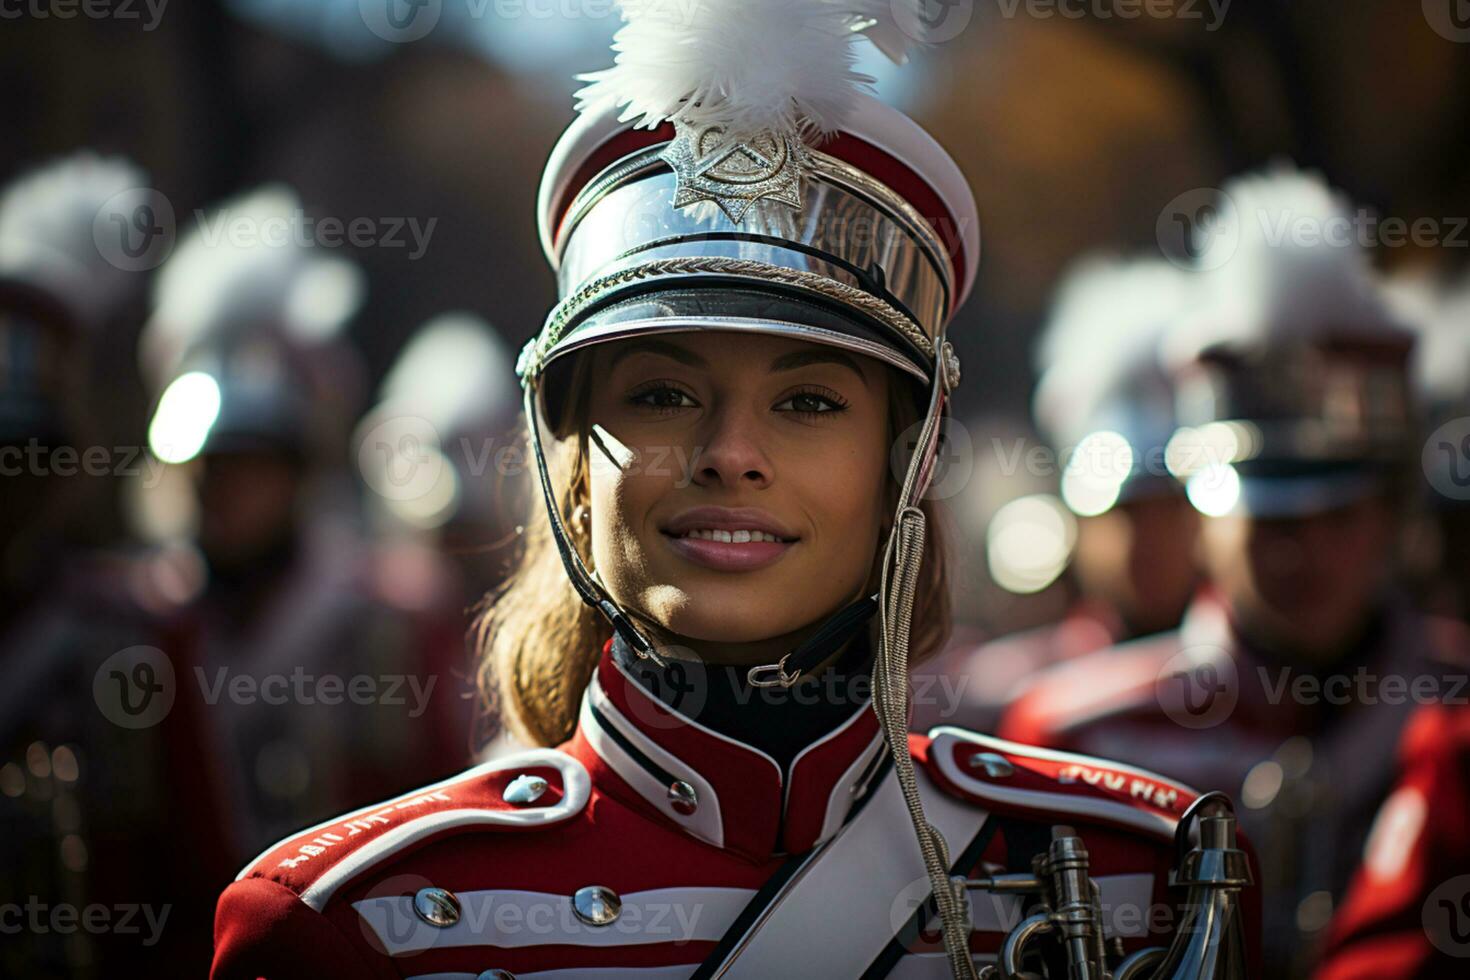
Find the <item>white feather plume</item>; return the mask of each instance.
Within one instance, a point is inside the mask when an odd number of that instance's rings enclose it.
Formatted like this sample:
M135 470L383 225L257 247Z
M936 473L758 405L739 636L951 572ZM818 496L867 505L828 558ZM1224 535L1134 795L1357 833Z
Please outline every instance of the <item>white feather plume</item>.
M115 209L127 211L129 204L112 200L122 194L146 195L148 181L143 171L121 157L103 157L86 150L37 169L11 183L0 200L0 274L23 280L54 295L84 326L97 327L123 303L140 294L147 279L144 273L121 268L107 261L94 236L94 226L103 207L112 201Z
M1187 359L1209 346L1244 347L1319 340L1328 335L1379 337L1404 334L1400 319L1390 311L1362 240L1362 221L1349 197L1331 187L1319 173L1302 171L1284 162L1266 171L1231 180L1223 189L1231 206L1222 211L1221 223L1211 229L1199 260L1208 313L1170 341L1170 359Z
M1391 306L1416 333L1413 366L1414 381L1421 399L1430 410L1452 405L1458 412L1470 405L1470 279L1448 286L1422 275L1399 275L1385 286Z
M365 278L359 267L343 257L317 255L300 225L304 211L294 190L280 184L265 186L222 204L213 214L200 217L197 227L181 239L155 281L153 314L140 339L140 360L146 374L157 384L168 377L183 357L198 345L220 340L227 331L273 331L283 340L308 347L329 342L342 331L365 299Z
M514 415L519 403L519 388L514 373L514 356L496 329L473 313L457 312L439 315L423 325L403 348L380 386L380 402L402 415L414 415L430 421L444 437Z
M1037 366L1041 374L1032 408L1038 424L1059 444L1074 441L1098 425L1098 417L1113 402L1132 402L1138 415L1155 415L1166 425L1172 417L1171 387L1159 358L1159 345L1167 330L1191 310L1196 282L1191 274L1164 260L1127 260L1094 256L1077 262L1058 286L1051 313L1037 344Z
M905 53L890 0L620 0L624 24L614 37L615 64L610 68L577 77L590 83L576 93L578 111L590 113L622 108L620 119L648 129L674 117L694 125L719 125L737 139L768 131L829 135L839 128L860 93L869 90L874 79L855 70L854 39L865 30L873 30L876 44L898 61ZM892 0L906 5L917 0Z

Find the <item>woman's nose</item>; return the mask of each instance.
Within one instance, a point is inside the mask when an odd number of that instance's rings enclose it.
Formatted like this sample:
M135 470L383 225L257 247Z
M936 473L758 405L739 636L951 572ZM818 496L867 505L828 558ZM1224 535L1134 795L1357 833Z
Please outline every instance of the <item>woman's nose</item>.
M700 434L702 443L696 449L692 467L694 483L701 486L720 486L735 487L743 485L759 489L769 484L773 476L770 460L763 446L759 421L749 412L730 409L717 412L710 417L708 426Z

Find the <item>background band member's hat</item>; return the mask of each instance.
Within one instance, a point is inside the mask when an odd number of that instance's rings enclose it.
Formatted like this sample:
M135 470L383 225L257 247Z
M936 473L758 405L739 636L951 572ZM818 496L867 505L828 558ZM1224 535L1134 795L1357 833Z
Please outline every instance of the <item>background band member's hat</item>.
M1160 357L1160 343L1167 330L1191 311L1196 277L1164 259L1128 260L1095 256L1080 260L1059 283L1050 315L1037 345L1036 361L1040 377L1032 403L1034 420L1063 463L1060 487L1065 504L1081 517L1101 514L1122 503L1181 492L1165 465L1163 453L1176 427L1173 385Z
M1227 183L1221 221L1200 253L1202 309L1167 340L1176 376L1179 429L1169 447L1169 467L1187 483L1190 497L1206 514L1240 511L1261 517L1291 517L1324 512L1388 490L1405 469L1415 430L1409 364L1415 338L1387 303L1358 232L1355 207L1318 176L1280 167Z

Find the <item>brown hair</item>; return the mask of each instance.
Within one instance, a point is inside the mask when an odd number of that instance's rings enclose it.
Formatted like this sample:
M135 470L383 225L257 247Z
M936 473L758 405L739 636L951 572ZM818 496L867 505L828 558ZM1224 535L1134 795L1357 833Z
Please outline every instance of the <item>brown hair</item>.
M478 656L477 681L484 707L519 741L530 746L554 746L568 739L575 728L580 701L612 628L602 616L582 601L566 575L544 507L534 506L520 537L520 552L512 560L512 574L481 603L474 628ZM588 506L587 459L587 427L591 357L576 357L558 410L548 414L561 421L553 430L554 440L543 440L552 474L563 471L553 485L565 488L557 502L565 526L589 569L593 568L587 525L574 518L578 508ZM920 505L926 516L925 555L914 606L910 653L911 663L918 663L938 653L948 638L951 624L948 580L947 515L937 501L925 500ZM920 418L911 383L894 373L890 386L889 445ZM878 589L882 544L868 582L868 595ZM887 507L891 514L900 487L891 479ZM890 519L885 515L881 541L885 541Z

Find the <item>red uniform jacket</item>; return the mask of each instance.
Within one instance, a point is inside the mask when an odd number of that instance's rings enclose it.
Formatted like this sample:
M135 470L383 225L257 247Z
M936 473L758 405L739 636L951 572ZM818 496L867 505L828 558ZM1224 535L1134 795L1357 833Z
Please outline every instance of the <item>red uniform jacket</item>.
M673 711L637 683L605 652L583 701L578 731L567 744L495 760L440 784L309 829L272 847L242 871L217 905L214 980L321 978L631 977L691 978L705 961L739 948L757 976L948 976L941 940L920 908L929 886L871 705L857 702L847 720L797 754L787 774L768 756ZM1075 827L1091 854L1091 874L1101 885L1106 932L1129 950L1166 943L1180 893L1168 886L1174 828L1195 793L1151 774L1092 759L1028 749L950 728L911 740L927 818L946 835L954 874L1029 871L1031 855L1045 849L1054 823ZM972 948L979 962L989 961L1022 913L1019 900L972 893Z

